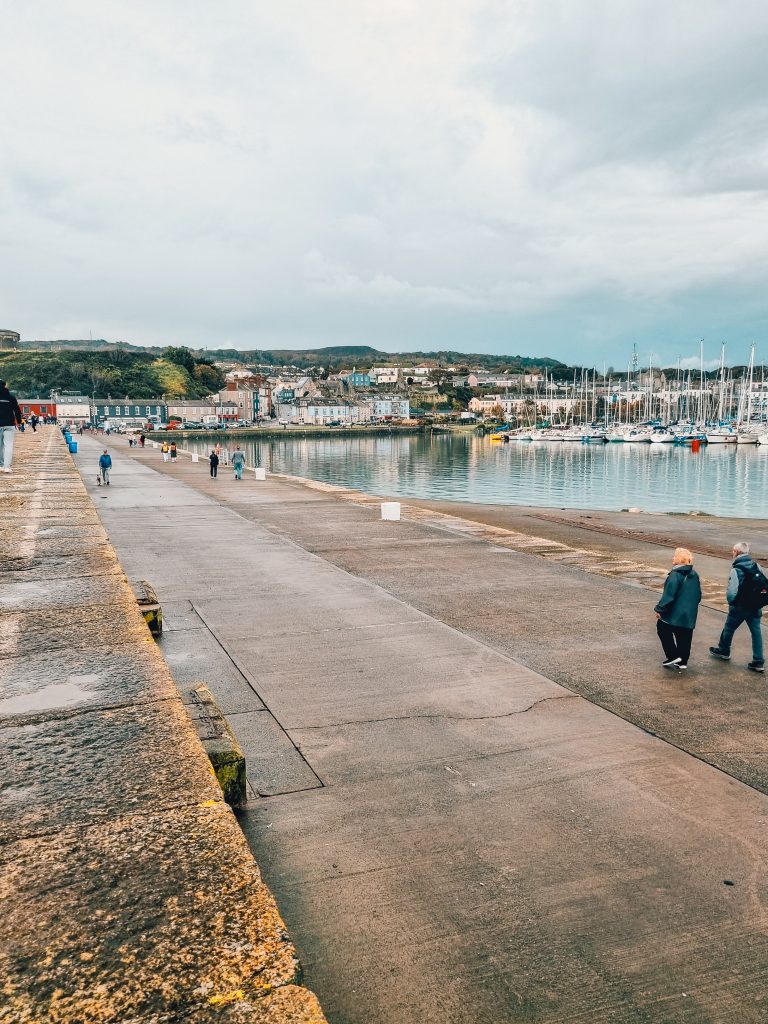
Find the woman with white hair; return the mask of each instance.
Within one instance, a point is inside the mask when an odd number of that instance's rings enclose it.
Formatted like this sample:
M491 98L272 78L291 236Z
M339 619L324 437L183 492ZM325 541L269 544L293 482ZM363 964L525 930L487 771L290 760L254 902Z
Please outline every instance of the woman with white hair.
M657 619L657 630L665 655L664 667L671 670L687 670L692 640L702 595L699 577L693 568L693 554L687 549L678 546L673 553L673 566L666 579L662 595L655 608Z

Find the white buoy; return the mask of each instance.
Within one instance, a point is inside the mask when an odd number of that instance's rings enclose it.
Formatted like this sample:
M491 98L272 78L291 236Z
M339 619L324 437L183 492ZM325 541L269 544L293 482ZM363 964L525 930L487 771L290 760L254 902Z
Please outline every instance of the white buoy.
M381 519L391 521L399 521L401 517L401 506L399 502L381 502Z
M199 455L194 453L191 456L191 460L194 464L199 462Z
M266 469L262 467L256 467L254 470L255 479L262 481L266 480Z

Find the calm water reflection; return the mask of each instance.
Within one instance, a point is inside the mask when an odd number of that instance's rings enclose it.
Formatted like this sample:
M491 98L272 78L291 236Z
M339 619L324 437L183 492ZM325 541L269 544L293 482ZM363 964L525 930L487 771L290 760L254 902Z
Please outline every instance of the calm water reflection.
M651 511L701 511L724 516L762 517L768 515L768 446L714 445L695 454L688 449L665 445L632 444L584 445L577 443L525 443L495 444L477 435L441 435L427 435L256 440L237 439L248 457L248 464L265 466L269 471L307 477L382 495L505 504L616 509L636 506ZM190 441L184 446L207 455L211 445ZM229 438L221 443L233 448L235 443Z

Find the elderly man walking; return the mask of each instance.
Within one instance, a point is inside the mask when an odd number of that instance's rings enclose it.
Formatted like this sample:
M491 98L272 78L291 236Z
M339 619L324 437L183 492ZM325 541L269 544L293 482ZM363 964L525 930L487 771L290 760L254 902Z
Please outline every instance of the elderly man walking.
M22 420L21 412L16 397L8 390L5 380L0 380L0 471L10 474L13 454L16 426L21 426Z
M750 555L748 542L737 542L732 549L733 561L726 593L729 609L725 624L717 646L709 648L709 653L715 658L726 661L730 660L733 635L742 623L746 623L752 638L752 661L746 666L750 671L764 673L764 652L761 625L762 609L768 602L768 580L761 568Z

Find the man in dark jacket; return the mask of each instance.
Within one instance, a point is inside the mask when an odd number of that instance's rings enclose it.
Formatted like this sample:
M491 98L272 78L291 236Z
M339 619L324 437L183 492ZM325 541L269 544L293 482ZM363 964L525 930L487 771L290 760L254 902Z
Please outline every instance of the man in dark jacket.
M753 661L746 666L749 670L759 673L764 673L764 652L761 625L762 609L750 606L745 595L744 581L747 574L760 568L749 553L749 543L739 542L734 545L732 552L734 559L729 577L726 595L729 606L729 611L717 646L709 649L711 655L719 660L730 661L731 643L736 629L745 621L751 634Z
M11 474L11 469L13 454L16 427L21 426L22 420L21 412L16 397L8 390L5 380L0 380L0 471Z
M693 557L688 549L676 548L673 557L673 567L666 580L662 595L654 610L657 616L657 630L665 655L664 667L673 670L687 670L692 638L702 594L699 578L692 565Z

